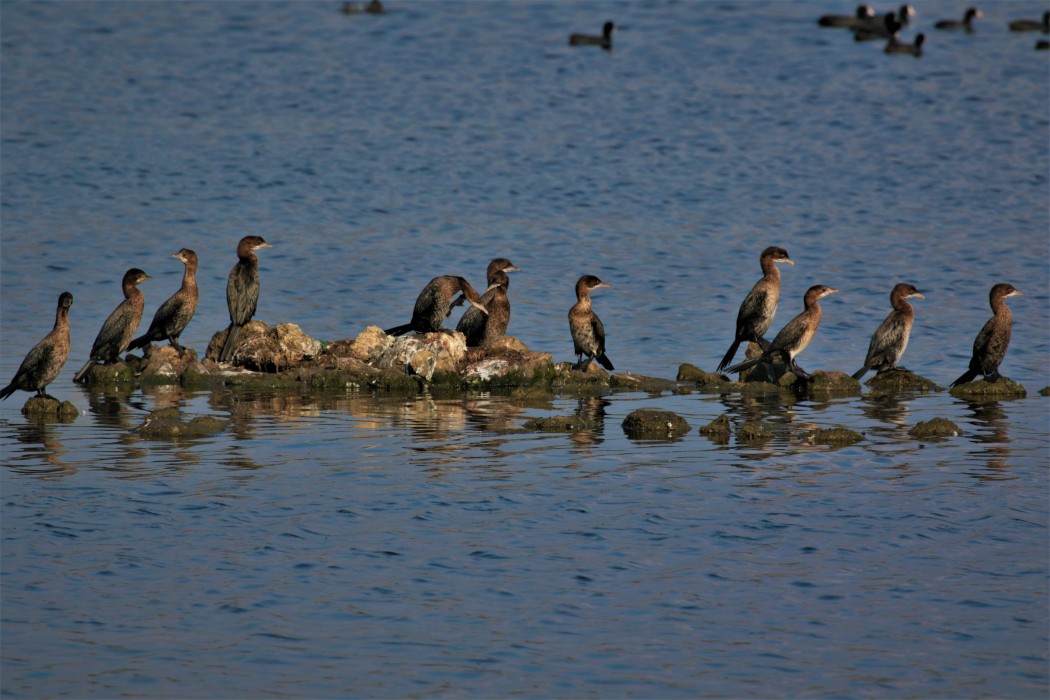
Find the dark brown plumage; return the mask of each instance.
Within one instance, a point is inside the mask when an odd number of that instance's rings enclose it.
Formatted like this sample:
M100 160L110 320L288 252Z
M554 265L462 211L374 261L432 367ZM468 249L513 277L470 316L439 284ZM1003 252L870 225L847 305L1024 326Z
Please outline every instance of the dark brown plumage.
M815 285L808 289L804 297L804 311L795 317L784 326L760 357L747 360L728 368L725 372L732 373L741 372L765 361L777 361L787 363L790 369L797 377L804 378L810 376L796 364L795 358L809 345L817 330L823 314L818 300L838 290L822 285Z
M10 383L0 391L0 400L5 399L13 394L15 390L34 391L41 397L47 397L45 389L58 375L67 360L70 348L70 328L68 320L68 313L73 301L73 294L64 291L59 297L53 329L29 351L19 367Z
M1007 298L1024 294L1009 284L1001 283L993 286L989 294L990 305L994 314L984 325L978 334L973 345L973 351L968 370L953 382L951 386L973 381L977 375L982 375L986 381L993 383L1000 378L999 367L1005 356L1010 341L1012 330L1012 313L1005 301Z
M568 314L570 330L577 359L576 367L582 369L586 367L583 363L583 355L588 357L587 366L593 358L609 371L615 370L605 351L605 332L601 320L593 310L590 295L592 289L612 286L591 275L583 275L576 284L576 293L577 301L571 308Z
M81 381L91 365L97 362L105 364L116 362L120 359L120 354L125 351L138 328L143 314L144 298L137 285L151 277L139 269L133 267L124 274L122 281L122 288L125 298L106 319L94 341L88 360L73 378L75 382Z
M599 36L576 33L570 34L568 43L572 46L591 45L599 46L606 50L611 49L612 42L611 37L615 27L613 21L607 21L603 26L602 34Z
M775 263L782 262L794 265L785 249L776 246L767 248L760 254L760 265L764 275L753 287L741 304L738 313L734 341L718 366L717 371L721 371L730 364L741 343L747 341L758 343L764 351L770 344L764 337L772 323L778 306L780 286L780 272Z
M230 362L240 329L252 319L256 310L260 292L259 261L253 251L272 246L259 236L250 235L242 238L239 242L237 249L238 261L230 272L227 287L227 302L231 322L220 357L220 362Z
M184 263L184 271L180 288L160 306L154 316L149 328L145 334L133 340L128 346L128 350L135 350L155 341L159 342L167 340L176 351L181 355L184 349L177 341L192 318L197 307L199 296L195 275L198 267L198 258L194 251L184 248L172 256Z
M871 369L875 369L878 375L884 372L899 369L896 364L903 355L909 340L914 318L914 311L907 298L925 298L912 284L900 283L894 286L890 296L892 311L877 328L871 339L866 357L862 368L853 374L853 378L859 380Z
M456 276L440 276L431 280L418 295L413 312L412 319L409 323L394 327L384 331L389 335L399 336L412 331L419 332L436 332L442 330L443 320L448 316L454 295L462 293L468 303L477 308L483 313L487 313L486 309L481 303L480 297L466 279Z
M481 296L481 304L489 311L486 315L473 307L468 308L456 326L456 330L465 334L468 347L487 347L497 339L505 334L510 320L510 303L507 295L509 288L509 278L506 272L520 270L507 259L498 257L488 264L486 276L489 289ZM461 295L453 305L461 304L465 298Z
M917 58L922 56L922 49L925 39L924 34L920 33L915 38L913 43L902 43L895 37L891 37L884 49L884 53L889 54L893 54L910 55Z
M858 5L856 11L853 15L829 14L821 16L818 20L818 25L825 27L847 28L852 29L865 24L875 16L873 11L868 5Z
M901 22L899 21L895 12L890 12L883 16L877 17L872 22L862 26L859 26L853 30L854 40L858 42L893 38L901 28Z
M942 30L964 30L968 33L973 32L973 19L984 16L977 8L971 7L966 10L963 20L940 20L935 23L935 28Z

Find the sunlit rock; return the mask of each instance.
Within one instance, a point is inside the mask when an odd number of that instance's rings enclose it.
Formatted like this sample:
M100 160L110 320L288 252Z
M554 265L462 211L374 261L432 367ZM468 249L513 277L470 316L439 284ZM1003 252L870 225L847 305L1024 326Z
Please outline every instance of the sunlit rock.
M225 429L230 421L211 416L199 416L189 419L176 408L168 408L155 411L149 414L139 426L132 431L143 437L151 439L164 439L197 438L220 432Z
M975 400L1001 398L1024 398L1027 394L1025 388L1018 383L1001 376L996 382L989 382L983 379L954 386L948 392L958 398Z
M467 351L464 334L457 332L436 332L432 333L411 333L397 338L388 346L381 350L372 362L373 366L382 369L400 369L422 377L430 381L436 373L456 373Z
M895 369L875 375L863 383L872 390L881 393L894 393L904 391L930 392L938 390L937 385L932 381L905 369Z
M760 421L747 421L737 429L736 437L739 441L748 442L762 442L772 440L775 434L771 426Z
M700 434L704 435L715 442L723 444L727 443L731 434L731 426L729 418L727 414L722 414L705 426L702 426L699 430Z
M38 396L34 395L29 398L21 409L22 414L28 418L35 419L58 419L64 422L74 420L79 414L78 409L69 401L61 401L49 396Z
M622 423L623 431L632 439L663 439L676 438L689 432L690 426L681 416L669 411L650 409L638 409L627 415Z
M306 360L316 356L321 352L322 345L319 341L308 336L295 324L288 323L270 327L262 321L253 320L240 329L234 349L230 358L230 364L259 372L279 372L288 368L297 366ZM225 342L228 328L213 335L205 355L206 359L217 360Z
M918 438L945 437L954 437L962 434L961 428L953 422L945 418L937 417L925 422L921 421L914 426L909 431L909 435Z
M689 382L694 383L699 389L710 391L728 390L739 384L732 381L722 374L715 372L707 372L689 363L684 363L678 368L677 380L681 382Z
M864 435L856 431L842 427L819 429L814 431L807 436L807 441L812 444L818 444L840 446L844 446L851 445L864 440Z

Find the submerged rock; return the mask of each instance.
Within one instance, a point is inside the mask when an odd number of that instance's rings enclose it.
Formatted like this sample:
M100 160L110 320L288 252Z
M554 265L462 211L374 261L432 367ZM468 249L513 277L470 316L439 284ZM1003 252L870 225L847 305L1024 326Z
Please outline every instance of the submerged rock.
M866 386L875 391L882 393L892 393L904 391L930 392L938 390L937 385L932 381L905 369L896 369L875 375L865 382Z
M153 439L165 439L196 438L220 432L227 427L230 421L210 416L199 416L187 420L185 415L176 408L165 408L151 413L145 419L133 432L143 437Z
M683 418L674 413L669 411L650 409L638 409L626 416L622 423L623 429L629 438L640 439L665 439L674 438L689 432L690 426Z
M1050 396L1050 386L1049 386L1042 388L1039 392L1040 395L1045 396Z
M921 438L948 437L954 437L962 434L961 429L953 422L944 418L937 417L925 422L920 421L908 431L912 437Z
M671 392L677 390L678 386L675 382L664 379L626 373L613 374L609 379L609 386L613 388L623 388L638 391L644 391L653 394L658 394L666 391Z
M689 363L682 363L678 369L677 380L681 382L691 382L701 389L711 391L730 390L734 388L739 388L739 383L732 381L725 376L716 372L707 372Z
M298 325L289 323L279 324L272 328L262 321L254 320L244 326L240 331L230 361L231 365L261 372L274 373L300 365L305 361L320 354L322 347L321 342L306 335ZM217 362L228 333L228 328L214 334L206 351L205 358Z
M122 361L106 364L94 363L89 367L82 380L85 385L90 386L133 383L137 380L134 367Z
M69 400L60 402L55 398L48 396L43 397L34 395L29 398L21 409L22 414L28 418L39 419L55 418L64 421L73 421L79 414L78 409Z
M526 430L541 432L577 432L593 430L599 425L594 419L577 415L567 415L565 416L555 416L544 418L532 418L523 423Z
M834 445L839 446L852 445L865 439L861 433L842 427L835 427L837 428L817 429L809 435L809 441L814 444Z
M957 398L968 399L1023 398L1027 395L1025 388L1020 384L1002 376L996 382L989 382L984 379L957 385L949 389L949 393Z
M721 443L727 443L731 434L731 426L729 418L727 414L723 414L698 430L701 433L713 441Z
M758 421L747 421L738 428L736 436L738 440L749 442L759 442L771 440L775 435L771 425Z

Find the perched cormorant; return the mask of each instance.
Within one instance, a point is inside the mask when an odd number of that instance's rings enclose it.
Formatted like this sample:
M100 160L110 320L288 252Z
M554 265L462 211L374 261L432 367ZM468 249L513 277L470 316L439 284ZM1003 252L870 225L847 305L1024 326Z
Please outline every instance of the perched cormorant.
M506 333L510 318L510 304L507 295L509 287L509 278L506 272L520 270L507 259L498 257L489 263L486 273L486 277L489 288L482 296L480 302L488 311L487 315L472 307L467 309L457 325L456 330L463 333L466 337L468 347L486 346ZM466 298L461 294L452 306L461 305ZM496 309L491 303L497 298Z
M917 58L922 56L922 46L925 40L924 34L920 33L914 38L914 44L902 43L895 37L891 37L884 49L884 53L889 54L895 54L910 55Z
M167 340L176 351L181 355L184 349L178 342L180 336L194 315L198 302L198 289L195 277L198 266L198 259L196 253L189 249L184 248L171 256L185 264L181 287L158 308L147 332L130 343L127 350L133 350L143 347L151 342Z
M818 20L818 25L825 27L832 27L853 29L866 23L875 16L873 11L868 5L858 5L856 11L853 15L829 14L821 16Z
M951 386L973 381L977 375L982 375L986 381L993 383L1000 378L999 367L1006 354L1012 332L1012 313L1005 302L1006 298L1024 294L1009 284L1001 283L993 286L990 291L989 300L994 314L984 325L976 337L973 346L973 352L969 365L969 369L953 382Z
M118 361L121 353L125 351L139 326L143 314L144 298L136 286L151 277L140 269L132 268L125 273L122 280L122 288L125 299L116 307L103 324L93 344L88 360L73 378L75 382L80 382L92 364L99 362L105 364Z
M893 310L882 322L872 336L867 354L862 368L853 374L853 378L859 380L871 369L875 369L878 375L884 372L897 369L896 364L902 356L908 344L914 317L914 311L907 298L926 298L912 284L898 283L892 289L890 299Z
M718 366L717 371L721 371L730 364L741 343L747 341L757 342L764 351L771 345L763 336L770 327L777 309L780 289L780 272L775 263L783 262L795 265L784 248L774 246L765 248L759 257L763 276L746 296L739 308L734 341Z
M868 41L882 39L890 39L896 36L897 32L901 29L901 23L894 12L889 12L884 16L876 19L878 20L863 26L857 27L853 31L855 41Z
M480 297L466 279L456 276L440 276L431 280L418 295L413 311L412 320L408 323L385 330L387 335L400 336L411 331L422 332L436 332L441 330L443 321L449 314L453 296L458 293L462 293L470 305L487 314L487 310L481 303Z
M240 329L251 320L255 313L260 293L259 262L253 251L272 246L259 236L249 235L240 240L237 249L238 261L230 272L227 287L227 301L231 323L229 327L227 337L219 357L221 363L230 361Z
M1050 33L1050 11L1045 11L1041 21L1026 19L1016 20L1009 22L1009 30L1013 32L1039 31L1043 33Z
M779 360L788 364L791 371L799 378L806 378L810 375L800 368L795 361L795 357L805 349L817 331L822 315L818 300L838 290L822 285L815 285L808 289L804 298L804 311L791 320L781 330L760 357L744 361L726 369L727 373L739 373L764 361L774 361Z
M969 33L973 31L972 21L976 18L982 17L983 13L976 8L971 7L966 10L964 17L961 21L957 20L940 20L935 23L935 28L943 30L964 30Z
M584 275L577 282L575 286L577 301L568 313L569 325L577 361L576 368L585 369L582 358L585 354L588 358L587 367L593 358L609 371L615 368L605 353L605 332L601 320L593 310L589 294L592 289L612 286L591 275Z
M15 390L34 391L41 397L48 397L45 389L58 375L67 360L70 348L70 329L68 319L69 309L73 301L73 295L67 291L59 295L54 328L31 349L22 362L10 383L0 391L0 401L13 394Z
M607 50L611 49L612 41L612 34L615 29L615 24L611 21L607 21L603 26L602 36L589 35L576 33L571 34L568 41L569 45L573 46L582 45L595 45Z

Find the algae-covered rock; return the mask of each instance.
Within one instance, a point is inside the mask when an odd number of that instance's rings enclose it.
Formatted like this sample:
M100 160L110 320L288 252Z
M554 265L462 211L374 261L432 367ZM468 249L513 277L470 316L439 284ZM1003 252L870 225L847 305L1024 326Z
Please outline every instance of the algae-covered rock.
M852 445L865 439L861 433L842 427L834 427L836 428L818 429L812 432L809 436L809 442L815 444L819 444L841 446Z
M689 363L684 363L679 366L677 376L677 380L681 382L693 382L698 388L706 390L728 390L738 386L738 383L732 381L723 375L716 372L707 372Z
M815 370L804 384L804 388L811 393L832 394L839 396L852 396L861 394L861 383L848 374L840 371L833 371Z
M953 437L962 434L962 430L953 422L944 418L937 417L925 422L920 421L908 431L912 437L919 438Z
M1049 386L1042 388L1039 392L1040 395L1045 396L1050 396L1050 386Z
M775 435L771 425L758 421L747 421L738 428L736 436L738 440L748 442L759 442L771 440Z
M731 427L729 418L727 414L723 414L705 426L700 427L699 432L715 442L727 443L731 434Z
M220 432L225 429L230 421L210 416L198 416L188 420L186 416L176 408L167 408L152 412L146 417L142 424L135 428L134 432L145 438L154 439L168 439L197 438Z
M93 386L132 383L136 382L136 374L134 368L125 362L119 361L114 363L104 364L91 364L81 381L88 386Z
M669 380L628 373L620 373L609 376L609 383L610 387L643 391L656 394L666 391L674 391L677 387L676 383Z
M298 366L304 361L320 354L322 347L321 342L306 335L298 325L289 323L279 324L272 328L261 321L253 320L241 328L230 359L230 364L255 371L273 373ZM206 351L205 358L217 361L227 336L228 328L214 334Z
M597 425L594 419L577 415L567 415L565 416L555 416L543 418L532 418L523 423L526 430L541 432L576 432L593 430Z
M690 431L690 426L683 418L674 413L669 411L650 409L638 409L626 416L622 423L623 429L629 438L640 439L665 439L678 437Z
M69 400L60 402L55 398L48 396L38 396L34 395L29 398L21 409L22 414L28 418L35 419L57 419L65 422L74 420L79 414L78 410Z
M965 383L954 386L948 391L951 395L957 398L978 400L987 399L1014 398L1023 398L1028 394L1022 385L1002 376L996 382L990 382L984 379Z
M579 394L588 394L603 393L609 391L609 374L594 361L584 369L576 369L572 363L562 362L554 366L555 373L551 383L552 390L557 392Z
M905 391L930 392L938 389L937 385L932 381L903 368L899 368L878 374L866 381L865 385L874 391L881 393L895 393Z

